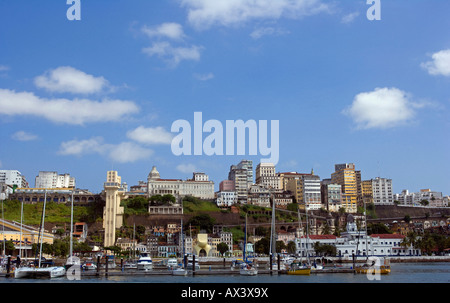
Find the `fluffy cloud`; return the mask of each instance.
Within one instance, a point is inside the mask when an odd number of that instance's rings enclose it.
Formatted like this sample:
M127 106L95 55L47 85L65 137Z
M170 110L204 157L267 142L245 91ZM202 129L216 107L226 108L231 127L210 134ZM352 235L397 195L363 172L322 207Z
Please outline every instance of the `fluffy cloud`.
M14 140L23 141L32 141L38 139L38 136L34 135L35 134L28 133L24 131L18 131L12 135L12 137Z
M50 70L34 79L34 82L37 87L44 89L50 92L84 94L100 93L105 88L109 86L108 81L101 77L95 77L69 66L63 66L52 70Z
M132 142L124 142L117 145L112 146L109 152L110 159L119 163L124 163L135 162L141 160L147 159L153 154L152 150L142 147Z
M427 70L429 74L433 75L437 75L450 76L450 49L446 49L448 50L443 50L432 54L432 61L429 61L421 64L422 67Z
M81 156L88 154L98 154L106 156L111 160L120 163L129 163L149 158L153 154L152 150L144 148L132 142L123 142L119 144L110 144L104 143L103 137L96 137L86 140L73 140L62 143L58 154L63 155Z
M415 115L415 110L423 105L414 103L410 100L410 96L406 93L396 88L376 88L374 91L361 93L356 95L351 106L343 112L350 116L354 121L359 129L379 128L384 129L394 127L409 122Z
M188 12L188 20L196 29L205 29L215 25L230 26L243 23L256 19L278 19L282 17L295 18L311 15L325 11L329 11L330 7L319 0L279 0L275 1L271 0L216 0L212 1L208 0L181 0L181 6L187 8Z
M86 99L76 99L72 100L64 99L47 99L38 97L32 93L26 92L16 92L12 90L4 89L0 89L0 114L12 116L20 115L21 116L34 116L44 118L52 122L77 125L82 125L86 123L97 122L119 121L129 115L137 113L139 110L136 104L130 101L112 100L94 101Z
M149 145L154 144L171 144L173 136L172 133L166 131L163 127L148 128L142 127L144 126L139 126L139 127L127 133L128 138L140 143Z
M151 38L156 37L162 37L171 39L175 40L179 40L185 38L185 33L184 35L183 29L181 25L177 23L163 23L163 24L156 26L152 27L144 26L141 31Z
M175 46L165 41L160 42L155 42L149 47L143 49L142 51L149 56L156 56L168 62L172 67L176 67L181 61L186 60L198 61L201 55L200 52L202 48L194 45L189 47Z
M192 164L181 164L176 167L177 170L183 173L192 173L196 171L196 167Z

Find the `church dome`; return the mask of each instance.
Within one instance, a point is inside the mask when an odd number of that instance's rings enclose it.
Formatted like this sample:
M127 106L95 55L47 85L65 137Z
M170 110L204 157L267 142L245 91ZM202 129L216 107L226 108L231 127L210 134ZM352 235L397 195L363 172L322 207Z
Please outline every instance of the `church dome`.
M160 175L156 168L156 166L153 166L151 171L148 176L148 179L152 180L159 179L160 179Z

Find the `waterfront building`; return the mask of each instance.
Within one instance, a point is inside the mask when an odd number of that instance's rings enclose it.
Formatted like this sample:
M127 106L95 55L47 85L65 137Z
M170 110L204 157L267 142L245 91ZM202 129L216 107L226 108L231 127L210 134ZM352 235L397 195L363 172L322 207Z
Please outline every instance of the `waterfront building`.
M338 256L351 261L353 254L357 256L376 256L380 257L393 256L416 256L421 255L420 249L412 247L403 247L402 242L405 236L400 234L377 234L367 235L364 228L358 229L355 221L350 214L347 224L346 231L342 233L340 237L332 235L311 235L307 238L304 236L296 239L296 243L297 253L303 256L315 256L314 246L316 242L320 244L327 244L335 246L337 255Z
M122 188L121 182L121 178L116 171L107 171L107 180L104 184L105 199L106 201L103 214L104 242L104 247L107 247L115 245L115 239L116 229L121 227L123 223L123 218L124 208L120 206L120 202L125 198L125 192Z
M161 179L160 175L155 166L154 165L148 176L147 182L148 190L147 188L148 197L155 195L161 195L170 194L174 196L179 204L181 203L181 199L186 196L191 196L206 200L210 200L214 199L214 182L209 180L209 176L204 173L194 172L192 179L183 180L177 179Z
M39 244L40 239L44 243L53 244L54 238L53 234L44 230L42 240L40 236L40 231L39 227L34 227L17 222L8 220L4 220L0 218L0 224L2 227L0 234L0 242L7 241L12 241L14 245L15 249L14 255L16 256L19 255L20 246L22 249L22 256L29 257L33 257L32 248L32 244Z
M257 165L255 173L256 177L256 184L262 185L263 186L269 189L273 189L276 190L281 189L280 184L280 177L275 171L275 165L272 163L261 163Z
M357 182L358 178L355 169L355 165L352 163L346 163L344 164L335 164L335 172L331 174L332 183L341 185L342 194L341 197L342 200L341 205L345 209L347 213L357 213L357 205L358 187L360 186Z
M35 188L75 188L75 178L70 176L70 174L59 174L54 171L40 171L38 175L35 179Z

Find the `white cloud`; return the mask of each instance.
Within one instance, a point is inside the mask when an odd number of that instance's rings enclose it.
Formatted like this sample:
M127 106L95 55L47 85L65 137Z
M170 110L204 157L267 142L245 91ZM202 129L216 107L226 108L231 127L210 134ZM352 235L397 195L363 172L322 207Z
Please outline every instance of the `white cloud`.
M354 12L349 14L348 14L342 17L341 22L341 23L348 24L352 22L359 16L359 12Z
M153 154L152 150L144 148L132 142L124 142L117 145L112 146L109 152L110 159L120 163L124 163L135 162L141 160L147 159Z
M195 165L191 164L181 164L176 167L177 170L183 173L192 173L196 171L196 169Z
M330 10L329 5L323 3L319 0L243 0L181 0L181 6L187 8L188 12L188 20L196 29L205 29L214 25L231 26L241 24L254 19L271 19L275 20L283 17L294 18L298 18Z
M9 67L4 65L0 65L0 72L8 71L11 69Z
M450 49L446 49L448 50L442 50L433 54L431 56L433 60L421 64L422 68L426 69L430 75L437 75L450 76Z
M24 131L18 131L12 135L12 137L14 140L23 141L32 141L38 139L38 136L34 135L35 134L28 133Z
M112 100L107 99L100 101L94 101L86 99L78 99L70 100L61 98L59 99L48 99L37 97L33 93L25 92L16 92L12 90L4 89L0 89L0 114L12 116L20 115L21 116L34 116L44 118L50 121L58 123L80 125L93 122L100 122L119 121L129 115L137 113L140 109L132 101Z
M149 158L153 154L152 150L144 148L132 142L123 142L119 144L110 144L104 143L103 137L95 137L87 140L73 140L61 143L60 150L57 154L71 156L80 156L88 154L98 154L109 157L109 159L119 163L128 163Z
M145 26L141 29L143 33L144 33L151 38L156 37L163 37L171 39L176 40L184 39L185 37L182 26L180 24L176 23L164 23L162 24L157 26L151 27Z
M361 93L356 95L351 106L343 112L350 116L354 121L359 129L379 128L384 129L393 127L404 124L410 121L416 114L415 109L423 107L423 104L417 104L412 102L409 95L407 93L396 88L376 88L374 91Z
M139 126L139 127L127 133L128 138L140 143L145 144L171 144L173 136L172 133L166 131L163 127L148 128L142 127L144 126Z
M201 55L200 52L202 48L194 45L189 47L176 47L172 46L169 42L164 41L162 42L154 42L151 47L144 48L142 51L146 54L150 56L156 56L167 61L172 67L176 67L181 61L186 60L198 61Z
M79 94L87 94L98 93L109 86L108 81L101 77L95 77L69 66L62 66L48 71L34 79L34 82L37 87L51 92L66 93L64 92Z
M255 40L260 38L264 36L274 35L277 36L288 34L289 32L280 28L268 27L262 27L254 30L250 35Z
M213 73L201 74L196 74L198 73L194 74L194 76L197 80L204 81L210 80L214 78L215 77Z

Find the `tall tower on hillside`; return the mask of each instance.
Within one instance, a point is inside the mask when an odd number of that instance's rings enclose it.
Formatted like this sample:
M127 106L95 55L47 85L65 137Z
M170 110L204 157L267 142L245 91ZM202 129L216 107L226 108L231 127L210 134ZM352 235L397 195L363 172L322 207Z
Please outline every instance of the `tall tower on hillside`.
M116 171L107 171L107 180L104 184L104 189L106 197L106 203L104 208L103 221L103 226L105 231L104 238L104 247L113 246L115 243L115 236L116 228L120 228L123 223L123 218L124 208L120 206L120 202L124 197L125 193L121 185L121 178Z

